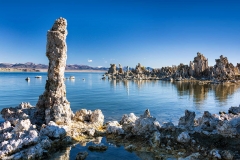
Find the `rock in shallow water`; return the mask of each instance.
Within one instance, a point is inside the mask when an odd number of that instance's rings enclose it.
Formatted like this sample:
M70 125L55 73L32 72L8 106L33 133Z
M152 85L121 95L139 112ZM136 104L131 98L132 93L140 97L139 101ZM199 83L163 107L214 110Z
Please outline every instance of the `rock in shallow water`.
M106 132L109 134L118 134L119 135L124 134L124 130L123 130L121 125L116 121L109 121L111 122L107 122L107 127Z
M89 150L96 151L106 151L108 147L103 144L98 144L100 145L92 145L88 147Z
M88 157L88 152L84 151L85 152L79 152L76 157L76 160L82 160L86 159L87 155Z

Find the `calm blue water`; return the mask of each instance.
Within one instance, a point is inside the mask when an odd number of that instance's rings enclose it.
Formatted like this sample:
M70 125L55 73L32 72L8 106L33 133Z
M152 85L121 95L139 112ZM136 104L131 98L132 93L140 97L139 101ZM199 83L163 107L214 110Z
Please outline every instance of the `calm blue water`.
M141 114L148 108L153 116L155 116L159 121L161 123L165 121L171 121L176 124L179 118L184 115L184 111L187 109L195 112L199 117L205 110L209 110L212 113L217 113L220 111L227 111L230 106L238 106L240 103L240 85L198 85L194 83L175 82L175 83L163 81L115 81L101 80L102 75L103 73L68 73L65 73L65 77L75 76L76 80L66 80L67 99L71 103L71 107L74 112L80 109L85 108L89 110L101 109L105 117L105 121L112 120L120 120L123 114L128 114L132 112L139 116ZM37 102L39 95L43 93L47 76L47 73L42 72L38 73L31 73L27 72L19 73L2 72L0 75L0 109L7 107L14 107L23 102L30 102L34 107ZM30 82L25 81L26 76L31 78ZM42 79L33 78L38 75L42 76Z
M123 114L128 114L132 112L138 116L144 112L147 108L150 109L151 114L157 118L160 123L167 121L171 121L176 124L181 116L183 116L186 109L196 112L197 116L200 116L205 110L209 110L212 113L217 113L220 111L227 111L230 106L238 106L240 103L240 85L197 85L196 83L192 83L157 81L115 81L101 80L102 74L104 73L65 73L65 77L75 76L76 80L66 80L67 97L73 111L85 108L89 110L101 109L105 117L105 121L114 120L118 120L119 121ZM35 106L39 95L43 93L47 76L47 73L8 73L0 73L0 109L7 107L14 107L23 102L29 102ZM103 138L102 143L108 146L108 150L104 152L90 152L87 148L91 143L87 144L87 146L83 146L79 144L74 147L65 150L54 155L51 159L69 159L74 160L78 152L83 151L87 151L89 154L86 159L107 159L112 160L129 159L133 160L144 159L148 159L145 157L154 157L153 153L130 152L124 150L123 146L117 146ZM26 76L31 78L30 82L25 81ZM42 79L33 78L38 75L42 76Z

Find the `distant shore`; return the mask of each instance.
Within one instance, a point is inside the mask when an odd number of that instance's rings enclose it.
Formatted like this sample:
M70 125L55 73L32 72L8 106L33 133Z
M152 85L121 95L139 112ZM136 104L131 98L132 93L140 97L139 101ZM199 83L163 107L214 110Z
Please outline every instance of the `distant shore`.
M46 72L49 70L47 69L33 69L17 68L0 68L0 72ZM65 72L108 72L105 70L65 70Z

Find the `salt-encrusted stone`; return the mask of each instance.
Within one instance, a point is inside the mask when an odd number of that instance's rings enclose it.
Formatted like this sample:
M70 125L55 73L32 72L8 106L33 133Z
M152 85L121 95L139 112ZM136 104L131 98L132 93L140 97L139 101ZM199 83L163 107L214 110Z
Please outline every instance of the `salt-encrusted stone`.
M227 160L233 160L233 156L234 157L232 152L228 150L224 150L220 152L220 156L221 154L222 159Z
M193 128L194 124L195 112L192 112L188 110L185 110L185 116L181 117L179 120L178 126L182 128L190 129L191 130Z
M12 130L11 123L8 121L6 121L0 124L0 133L7 132Z
M90 116L92 113L92 111L91 110L81 109L82 110L76 111L76 112L73 119L77 121L85 122L85 121L89 122L90 120Z
M107 122L107 128L106 132L109 134L116 134L121 135L119 134L124 134L124 130L123 130L121 125L116 121L109 121L111 122Z
M183 132L177 137L177 141L181 143L186 143L190 141L190 137L188 133L187 132Z
M30 120L28 119L24 120L19 120L16 124L14 128L14 131L16 132L25 131L23 130L28 130L30 128L31 124Z
M219 116L215 115L216 114L212 115L210 112L206 111L205 111L202 117L198 118L197 124L198 122L198 128L199 126L201 130L204 130L211 131L215 130L219 120Z
M78 121L79 121L96 128L102 126L104 121L104 116L101 110L98 109L93 111L84 109L80 109L82 110L77 111L73 118L73 120L77 122Z
M23 139L23 145L28 146L28 145L32 145L37 143L39 139L38 132L35 130L30 130L28 135Z
M233 106L230 108L229 108L228 112L233 114L237 114L236 115L240 113L240 104L239 107L233 107Z
M220 134L226 137L237 137L235 136L240 135L240 117L236 117L228 120L220 121L219 122L216 127L217 130L219 134Z
M91 128L92 129L87 129L87 131L86 131L89 136L94 136L95 133L95 129Z
M104 121L104 115L103 115L101 110L97 109L98 110L94 110L90 116L90 122L97 124L98 126L102 126Z
M166 130L174 131L176 127L174 125L172 122L164 122L162 126L161 125L161 129Z
M23 120L28 119L32 122L34 118L35 108L36 107L32 107L29 103L21 103L19 106L15 107L6 108L2 109L1 113L3 118L6 120L4 121L9 121L12 125L16 125L16 124L19 120ZM22 107L19 107L20 106Z
M137 115L136 117L134 113L130 113L129 115L125 114L123 116L120 122L121 125L125 123L136 123L134 122L138 119Z
M59 126L55 123L52 121L50 121L46 127L41 129L40 132L41 135L43 135L47 136L51 138L61 138L65 136L66 134L66 129L64 127L60 126Z
M211 157L211 158L215 158L220 159L222 158L221 155L220 155L218 150L216 149L212 149L214 150L211 150L209 154Z
M135 123L138 118L138 117L135 116L134 113L130 113L129 115L125 114L123 116L120 122L120 124L121 124L124 131L128 133L131 132L132 128L134 127Z
M151 112L147 109L144 113L144 114L139 117L141 118L139 118L135 121L135 125L133 126L132 133L135 135L141 135L146 136L146 137L151 135L154 132L158 130L158 126L155 126L156 122L156 118L151 116L150 113Z
M58 18L55 22L52 28L48 31L47 36L47 42L46 55L49 59L48 78L46 82L45 88L45 92L39 98L38 102L36 106L37 107L37 111L36 115L38 119L46 123L46 124L52 121L56 122L57 124L70 123L72 115L73 114L71 110L70 105L66 97L66 88L64 82L64 73L66 64L67 54L66 55L67 49L66 41L67 31L67 21L63 18Z
M200 158L200 153L196 152L198 153L193 153L190 155L184 158L179 158L179 160L199 160Z
M20 105L16 107L19 109L26 109L33 108L33 106L28 102L22 102L19 104Z
M41 143L42 148L47 150L48 149L50 148L52 143L51 138L50 140L48 136L41 136L40 145Z

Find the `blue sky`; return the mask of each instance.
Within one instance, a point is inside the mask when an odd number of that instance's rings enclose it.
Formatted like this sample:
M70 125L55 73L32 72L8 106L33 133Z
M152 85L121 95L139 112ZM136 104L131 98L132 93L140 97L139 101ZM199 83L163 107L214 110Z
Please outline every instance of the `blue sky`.
M62 0L54 1L44 0L38 1L0 0L0 62L21 63L30 62L48 64L48 60L45 55L46 47L46 34L56 19L60 17L66 18L68 23L68 34L67 38L68 54L67 64L84 64L92 66L103 66L108 67L110 63L120 63L124 66L134 67L139 62L145 66L158 67L176 65L180 63L189 64L189 61L193 59L198 51L204 54L209 60L209 65L214 65L217 58L221 55L227 56L230 62L235 65L240 62L240 1L236 0L232 1L210 0L144 0L101 0L96 1L88 0L83 1L79 0L64 1Z

